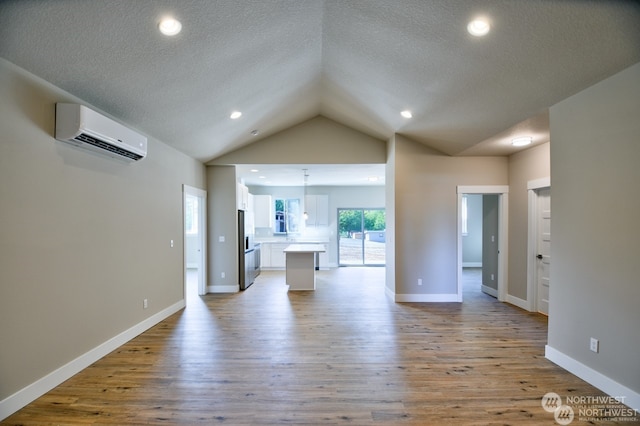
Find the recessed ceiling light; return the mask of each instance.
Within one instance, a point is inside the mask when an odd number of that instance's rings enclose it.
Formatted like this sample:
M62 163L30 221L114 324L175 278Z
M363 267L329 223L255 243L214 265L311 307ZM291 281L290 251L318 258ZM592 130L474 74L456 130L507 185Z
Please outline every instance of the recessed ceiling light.
M266 176L262 175L261 176L260 174L259 179L266 179Z
M490 29L490 24L486 19L482 18L478 18L473 20L468 24L467 29L470 34L474 36L479 37L483 36L489 33Z
M519 147L528 145L532 143L532 137L528 136L526 137L522 137L514 138L511 142L513 146Z
M367 180L370 182L377 182L379 180L377 176L372 176L367 178Z
M233 111L230 116L231 119L237 119L241 117L242 115L242 113L238 111Z
M256 169L251 169L250 171L254 173L256 173L260 170Z
M177 20L173 18L165 18L160 21L158 26L161 33L168 36L172 36L176 35L180 32L182 27L181 23Z
M412 118L412 114L411 111L407 110L405 110L400 113L404 118Z

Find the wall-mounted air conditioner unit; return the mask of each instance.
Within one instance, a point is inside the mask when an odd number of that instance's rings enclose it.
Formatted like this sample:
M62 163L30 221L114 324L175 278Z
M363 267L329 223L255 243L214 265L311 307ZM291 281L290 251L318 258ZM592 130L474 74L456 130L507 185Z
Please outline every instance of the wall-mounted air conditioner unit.
M56 119L55 138L61 141L69 143L80 148L86 149L115 158L130 161L139 161L147 156L147 138L132 130L82 105L66 103L56 103Z

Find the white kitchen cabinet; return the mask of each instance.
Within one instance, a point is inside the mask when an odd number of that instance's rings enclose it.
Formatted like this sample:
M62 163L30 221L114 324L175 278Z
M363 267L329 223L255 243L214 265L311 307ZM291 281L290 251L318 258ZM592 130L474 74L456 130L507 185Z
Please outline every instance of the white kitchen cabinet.
M272 213L273 208L271 195L254 195L253 199L254 203L255 221L255 228L273 228L274 216Z
M248 187L243 184L239 183L237 185L237 198L236 196L237 204L237 209L242 211L248 210L249 196Z
M290 243L272 243L270 252L271 256L271 263L270 267L275 268L285 268L286 264L286 258L284 253L284 249L290 245Z
M270 268L271 266L271 244L263 243L261 245L260 256L261 268Z
M328 195L307 195L305 198L305 210L308 215L306 222L306 227L323 227L329 225L329 199Z

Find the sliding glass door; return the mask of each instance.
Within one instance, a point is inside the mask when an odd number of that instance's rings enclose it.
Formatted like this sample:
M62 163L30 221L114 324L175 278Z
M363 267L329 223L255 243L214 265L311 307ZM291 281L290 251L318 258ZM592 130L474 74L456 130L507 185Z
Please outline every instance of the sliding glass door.
M354 209L338 209L338 254L340 266L383 266L385 262L385 252L386 222L384 209L367 209L358 208Z

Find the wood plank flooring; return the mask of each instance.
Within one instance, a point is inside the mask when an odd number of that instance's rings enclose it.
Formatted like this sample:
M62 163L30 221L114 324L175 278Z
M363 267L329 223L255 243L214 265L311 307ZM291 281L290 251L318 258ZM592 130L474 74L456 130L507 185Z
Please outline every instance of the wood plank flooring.
M523 311L479 292L477 285L466 284L463 304L394 303L384 294L384 268L342 268L318 273L316 292L287 292L283 272L263 272L252 287L241 293L187 297L187 308L150 329L2 422L11 425L78 424L109 425L163 424L172 425L207 424L251 425L268 424L436 425L469 424L556 425L552 414L542 408L541 399L548 391L566 395L603 395L601 392L543 358L547 332L547 317ZM587 424L576 418L571 424Z

